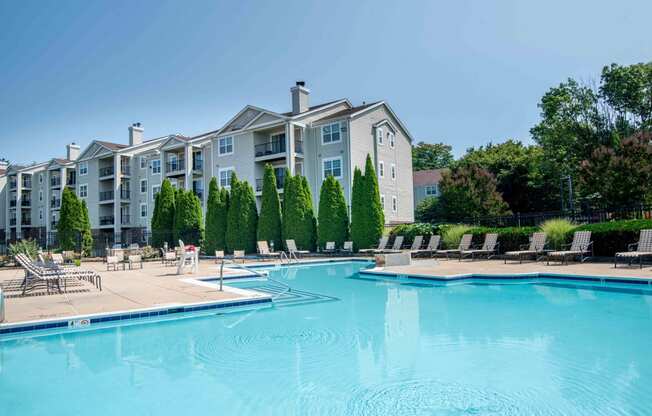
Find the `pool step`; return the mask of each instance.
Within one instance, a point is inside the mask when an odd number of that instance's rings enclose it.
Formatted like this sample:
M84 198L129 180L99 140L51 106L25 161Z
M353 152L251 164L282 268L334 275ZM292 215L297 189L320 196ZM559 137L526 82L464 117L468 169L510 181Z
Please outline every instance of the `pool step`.
M288 290L288 288L284 286L272 283L269 283L258 286L248 287L248 289L268 294L272 296L274 305L278 307L297 306L325 302L339 301L339 298L329 296L301 290L293 289Z

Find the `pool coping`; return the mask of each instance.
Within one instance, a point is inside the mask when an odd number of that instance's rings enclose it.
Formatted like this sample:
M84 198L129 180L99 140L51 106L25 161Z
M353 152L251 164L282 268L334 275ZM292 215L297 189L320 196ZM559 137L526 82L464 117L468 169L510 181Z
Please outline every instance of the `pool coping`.
M484 273L467 273L444 276L431 275L418 273L404 273L385 270L379 267L370 269L360 270L360 274L379 276L384 276L398 278L411 278L444 282L457 282L469 280L503 280L526 279L553 279L579 281L599 282L643 285L652 286L652 278L643 277L621 276L587 275L540 272L490 274Z

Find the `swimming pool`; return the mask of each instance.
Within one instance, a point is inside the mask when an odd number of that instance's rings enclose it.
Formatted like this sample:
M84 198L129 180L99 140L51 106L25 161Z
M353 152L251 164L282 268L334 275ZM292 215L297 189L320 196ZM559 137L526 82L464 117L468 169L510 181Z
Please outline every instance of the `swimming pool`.
M275 294L277 306L260 310L33 337L25 336L0 342L0 415L170 415L193 414L276 415L309 414L398 415L445 414L506 415L515 414L614 415L652 414L652 294L646 287L623 290L603 285L597 290L567 282L470 282L448 286L420 280L382 281L358 275L362 262L276 268L269 272L274 281L246 282L247 287Z

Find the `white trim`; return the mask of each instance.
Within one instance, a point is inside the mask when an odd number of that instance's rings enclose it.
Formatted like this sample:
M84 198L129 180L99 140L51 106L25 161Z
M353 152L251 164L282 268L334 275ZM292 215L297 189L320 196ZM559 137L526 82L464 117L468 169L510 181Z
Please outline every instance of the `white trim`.
M161 190L161 184L157 185L152 185L151 190L151 197L152 201L155 201L156 194L158 194ZM154 193L155 188L158 188L158 192Z
M88 173L88 161L83 161L78 163L78 175L81 176L86 176ZM85 173L82 173L82 166L85 166Z
M395 143L396 139L395 137L395 133L393 132L388 131L388 143L390 148L394 149L395 147Z
M327 123L320 126L320 131L321 145L324 146L339 143L341 143L343 139L342 136L342 127L340 121L336 121ZM332 130L328 133L331 137L331 141L327 142L324 141L324 127L328 127ZM338 140L333 140L332 137L333 133L332 128L335 125L337 125Z
M385 174L384 176L384 161L379 161L378 164L378 174L380 178L384 178Z
M146 169L148 164L147 162L147 158L145 155L141 155L140 157L139 155L139 166L141 170L144 169Z
M161 175L162 169L162 165L161 158L150 159L149 162L150 174L153 175ZM154 172L154 170L153 166L154 162L158 162L159 163L159 167L158 172Z
M147 194L148 192L148 179L146 178L142 178L144 179L140 179L140 193L143 194ZM145 185L145 189L143 192L143 182Z
M224 187L225 189L229 189L231 188L230 181L230 175L227 179L228 185L222 185L221 177L222 172L227 171L231 171L235 172L235 168L232 166L228 166L230 167L224 167L219 169L218 171L218 175L217 180L218 178L218 184L220 187Z
M78 187L77 193L79 198L87 198L88 196L88 184L86 183L82 183L84 184L79 184ZM84 187L86 191L86 195L84 196L81 195L81 191Z
M294 119L295 118L301 118L305 116L309 115L313 113L325 110L343 103L345 103L351 108L352 106L348 99L342 99L326 105L321 106L318 108L301 113L291 116L290 118Z
M234 154L235 148L235 141L232 135L228 135L230 136L226 136L218 137L216 140L218 141L218 145L217 152L218 157L226 156ZM222 153L221 150L221 146L220 141L224 139L225 140L230 138L231 140L231 151ZM225 148L229 146L225 145Z
M339 161L340 163L340 175L338 176L333 175L335 179L342 179L343 175L343 170L342 157L340 156L336 156L338 157L324 158L322 159L321 164L322 181L326 179L325 168L324 164L327 162ZM332 162L331 165L331 170L333 170L332 166Z
M396 181L397 175L396 166L393 162L390 167L390 176L393 181Z
M149 215L148 205L145 201L144 203L140 203L139 208L139 217L142 218L147 218ZM143 215L143 205L145 208L145 215Z
M376 142L378 146L383 146L384 144L384 131L381 127L377 127L376 130Z

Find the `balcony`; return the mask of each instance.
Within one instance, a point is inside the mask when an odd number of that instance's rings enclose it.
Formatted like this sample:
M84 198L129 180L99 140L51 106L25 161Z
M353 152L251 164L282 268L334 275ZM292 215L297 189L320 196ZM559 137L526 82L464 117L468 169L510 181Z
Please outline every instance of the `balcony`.
M108 166L99 169L99 177L101 178L105 178L110 177L114 175L115 170L113 166ZM121 175L126 176L130 176L130 166L126 165L121 165L121 170L120 168Z
M10 180L9 185L9 189L14 190L17 188L17 182L14 178L14 180Z
M103 191L99 193L99 201L102 202L110 201L114 200L114 191ZM120 198L123 200L129 200L131 195L130 190L121 190L120 193Z
M9 201L9 207L12 208L16 207L17 203L17 200L15 199L13 199Z
M56 220L52 220L50 224L51 226L51 228L56 228L58 225L58 221Z
M110 226L114 225L114 216L101 216L99 219L99 225L102 226Z
M130 219L130 215L126 214L122 214L121 217L121 225L128 225L131 223Z
M31 178L27 179L28 178L23 178L22 183L22 187L25 189L31 189L32 185L32 183Z
M10 218L9 221L10 226L16 226L17 220L16 218Z
M31 205L31 199L22 199L21 202L21 206L24 207L30 207Z
M57 176L55 177L51 177L50 179L50 183L51 187L60 187L61 185L61 177Z
M66 186L75 186L76 184L76 176L74 175L69 175L66 182Z
M181 173L185 173L185 160L183 159L177 159L179 160L166 162L166 175L176 175Z
M280 156L286 153L286 140L273 140L267 142L255 145L255 157L258 158L272 159L276 156ZM303 142L299 140L295 140L295 153L303 154Z
M202 171L203 169L203 161L201 158L197 158L193 160L193 170L196 171Z
M280 175L276 175L276 180L277 190L282 189L283 189L284 185L284 176ZM256 179L256 192L262 192L263 187L264 179Z
M21 220L21 225L26 226L31 226L31 218L29 217L22 217Z
M55 209L59 209L61 205L61 200L57 198L54 198L50 200L50 208Z

